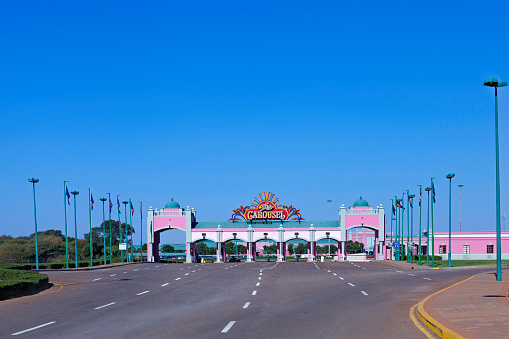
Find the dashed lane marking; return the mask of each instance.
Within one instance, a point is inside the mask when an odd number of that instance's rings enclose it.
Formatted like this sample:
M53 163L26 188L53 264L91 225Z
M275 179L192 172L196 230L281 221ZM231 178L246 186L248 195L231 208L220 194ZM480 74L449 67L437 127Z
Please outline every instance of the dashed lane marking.
M429 280L433 280L432 279L424 277L423 278L424 279Z
M138 295L142 295L151 292L147 290L148 291L146 291L136 294L136 295L140 296Z
M11 334L12 335L17 335L21 334L37 329L50 325L56 323L56 321L52 321L32 328L21 331Z
M344 278L343 277L339 277L339 279L344 280Z
M355 286L355 285L351 283L347 283L351 286Z
M261 280L261 277L258 277L258 280Z
M95 279L92 280L95 281L102 279L100 278L97 278Z
M112 274L109 276L115 276L117 274Z
M226 327L220 332L223 333L227 333L230 329L235 323L235 321L230 321Z
M116 304L116 302L114 302L104 305L94 308L96 310L110 306Z
M366 292L362 291L361 292L362 294L366 296L368 295Z
M400 273L404 273L401 271L396 270L396 272Z
M164 284L160 285L163 287L168 285L170 283L166 283Z
M416 276L413 274L407 274L410 276Z
M243 307L244 309L249 307L250 303L251 302L246 302Z
M258 286L260 285L260 282L259 282L255 285Z
M255 289L252 293L253 296L256 295L257 291Z
M180 278L176 278L175 280L180 280L182 278L178 277Z
M337 276L336 272L335 274L334 272L333 275Z
M185 276L189 275L189 273L186 273Z

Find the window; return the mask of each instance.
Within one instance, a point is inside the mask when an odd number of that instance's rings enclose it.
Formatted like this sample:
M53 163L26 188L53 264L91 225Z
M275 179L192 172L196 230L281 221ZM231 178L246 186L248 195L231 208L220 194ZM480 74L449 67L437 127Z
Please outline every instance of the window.
M489 254L493 254L494 252L494 245L487 245L487 253Z
M463 254L470 254L470 245L463 245Z
M439 254L446 254L447 250L446 252L446 245L440 245L439 248Z

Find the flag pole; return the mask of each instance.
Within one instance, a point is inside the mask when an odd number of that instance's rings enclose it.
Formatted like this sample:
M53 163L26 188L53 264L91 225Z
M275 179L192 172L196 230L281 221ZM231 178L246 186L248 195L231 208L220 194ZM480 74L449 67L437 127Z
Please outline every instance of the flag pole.
M106 247L106 242L105 223L105 217L104 204L107 199L105 198L100 198L103 204L103 211L102 209L103 215L103 224L102 222L103 230L103 251L104 265L108 264L107 263L106 258L107 258Z
M120 216L120 212L119 197L121 195L117 195L117 200L118 218L119 232L119 236L120 240L119 241L119 245L122 241L122 232ZM121 262L123 263L123 251L124 250L120 249Z
M422 185L416 185L420 187L419 204L419 247L418 260L418 264L421 265L421 223L422 219L421 214L421 209L422 191Z
M110 263L111 266L112 262L112 242L111 217L111 205L112 207L111 200L111 195L110 193L106 193L108 194L109 206L109 245Z
M433 208L435 201L435 191L433 181L434 178L431 178L432 195L431 208L431 217L432 243L432 263L431 267L435 267L434 262L434 227Z
M91 192L92 188L89 188L89 213L90 231L89 235L90 241L90 267L93 267L93 251L92 232L92 218L91 209L93 208L92 203L92 197Z
M65 224L65 235L66 255L66 268L69 269L69 254L68 241L67 222L67 204L66 200L67 194L66 196L67 188L66 183L69 181L64 181L64 204Z

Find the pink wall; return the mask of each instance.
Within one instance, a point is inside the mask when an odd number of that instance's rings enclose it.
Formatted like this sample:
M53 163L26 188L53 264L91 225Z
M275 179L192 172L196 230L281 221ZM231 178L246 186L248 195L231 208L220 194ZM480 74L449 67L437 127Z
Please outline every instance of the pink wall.
M362 222L365 225L372 226L377 228L379 227L378 222L379 224L379 216L377 215L365 215L361 214L357 215L352 215L348 214L346 220L346 227L347 229L351 227L361 225Z
M171 228L177 228L185 231L186 229L186 220L185 216L158 216L154 217L154 231L157 231L163 228L168 228L166 227L171 226Z

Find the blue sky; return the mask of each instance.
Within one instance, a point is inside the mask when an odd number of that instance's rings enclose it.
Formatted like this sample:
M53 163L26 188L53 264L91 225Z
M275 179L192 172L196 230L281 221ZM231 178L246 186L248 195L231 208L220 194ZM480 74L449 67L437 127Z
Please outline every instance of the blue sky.
M87 191L92 186L97 209L93 213L94 226L102 221L99 198L109 192L135 202L135 226L139 226L139 201L145 206L161 207L173 197L183 206L195 207L200 221L226 221L237 206L250 204L258 192L273 191L284 204L297 206L306 220L327 220L329 198L333 216L341 204L349 206L361 195L372 205L390 206L390 198L409 189L415 194L418 184L429 185L430 177L436 177L435 228L444 231L448 228L448 181L444 175L453 171L453 229L459 229L459 192L456 184L462 184L462 224L464 230L495 230L494 90L481 85L486 77L509 80L507 29L509 6L505 1L481 2L353 2L232 2L55 2L2 2L0 13L0 158L0 189L2 193L0 234L27 235L33 232L32 190L26 178L37 177L38 229L63 229L63 180L69 180L69 189L80 191L77 204L79 237L88 230ZM507 170L509 166L509 87L499 91L502 212L509 213ZM162 242L182 242L182 236L167 235Z

